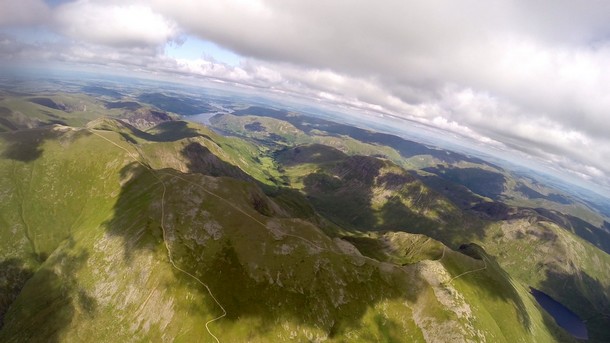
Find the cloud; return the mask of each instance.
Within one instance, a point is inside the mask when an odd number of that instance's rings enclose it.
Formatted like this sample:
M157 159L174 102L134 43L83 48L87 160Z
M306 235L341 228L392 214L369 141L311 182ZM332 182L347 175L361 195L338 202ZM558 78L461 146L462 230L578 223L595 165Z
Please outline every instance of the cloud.
M467 2L439 1L389 2L378 7L362 1L340 1L313 5L299 1L257 1L243 7L243 1L187 1L178 5L165 1L152 1L154 8L172 18L188 31L232 49L242 55L266 61L289 63L314 70L331 70L337 74L367 79L373 78L383 85L384 91L409 103L434 101L447 84L488 92L571 125L603 134L598 124L609 104L605 97L610 72L605 62L609 56L603 40L610 31L610 21L604 10L609 6L599 2L599 7L574 5L566 1L554 2L547 7L517 1ZM584 118L575 121L574 113L581 114Z
M17 1L11 0L0 0L0 8L2 9L0 12L0 27L5 26L16 26L37 25L45 22L48 17L49 17L50 11L49 7L41 0L21 0Z
M597 1L584 4L566 0L519 1L509 0L478 1L428 0L404 1L392 0L379 4L361 0L341 0L310 3L297 0L180 0L141 0L129 4L116 0L81 0L62 4L49 10L41 1L25 0L8 9L13 15L0 14L0 24L13 19L13 25L43 24L66 37L66 41L44 46L46 58L83 63L206 77L293 94L370 115L383 114L415 121L447 130L481 143L518 149L558 168L569 168L574 174L607 183L610 172L610 120L610 63L610 2ZM173 40L179 44L182 35L192 35L215 43L244 57L240 65L229 66L208 57L191 60L170 58L164 55L162 47ZM38 47L7 42L0 44L0 53L15 59ZM48 20L25 10L39 5ZM32 52L30 58L44 54Z
M149 7L139 4L127 4L123 2L98 2L83 0L60 5L54 12L55 22L59 31L71 38L82 41L115 47L137 47L164 46L167 42L178 38L180 32L176 24L160 14L155 12Z
M249 57L275 64L284 77L306 89L318 89L319 97L329 101L388 111L396 115L421 121L484 140L501 141L553 163L552 156L560 155L592 168L582 168L581 173L597 178L604 176L596 171L610 174L610 144L607 140L610 124L606 117L610 110L610 47L607 40L610 35L610 4L603 2L577 4L567 1L539 2L519 1L441 1L390 1L378 6L364 1L337 1L314 5L297 1L259 1L246 8L240 7L241 1L185 1L179 7L164 1L151 1L154 8L177 22L186 30ZM194 20L192 13L201 13L201 20Z

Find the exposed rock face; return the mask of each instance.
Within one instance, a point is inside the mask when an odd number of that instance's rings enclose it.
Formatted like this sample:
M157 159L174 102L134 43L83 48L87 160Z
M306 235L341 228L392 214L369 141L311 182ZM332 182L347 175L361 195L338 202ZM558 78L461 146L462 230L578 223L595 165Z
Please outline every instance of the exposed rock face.
M141 130L145 130L153 127L161 123L168 121L172 121L175 119L166 112L158 111L147 108L140 108L132 112L127 112L124 116L124 120L135 127Z

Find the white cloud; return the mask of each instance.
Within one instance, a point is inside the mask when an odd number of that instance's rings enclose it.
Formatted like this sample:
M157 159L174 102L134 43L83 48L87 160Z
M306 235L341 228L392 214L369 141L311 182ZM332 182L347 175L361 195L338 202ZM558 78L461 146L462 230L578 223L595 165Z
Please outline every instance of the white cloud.
M24 9L40 6L55 23L50 26L72 39L55 47L45 46L47 58L113 65L203 76L291 93L376 115L385 113L435 126L484 143L510 146L588 178L601 180L610 175L610 96L610 2L576 2L564 0L545 0L534 2L524 0L464 1L443 0L389 1L381 5L362 0L341 0L311 3L297 0L180 0L142 0L127 4L123 1L80 0L58 6L52 13L40 1L26 0L11 8L15 23L46 23L40 16L20 16ZM182 33L209 40L244 57L240 66L228 66L208 58L175 60L162 55L161 47L169 41L178 40ZM27 57L32 48L8 43L0 46L0 54ZM9 16L0 13L0 23Z
M160 14L155 12L149 7L139 4L130 4L111 2L97 2L85 0L69 3L60 6L55 12L55 19L60 31L72 38L88 42L111 46L126 47L164 46L170 40L177 38L180 32L176 24Z
M49 16L50 11L47 5L42 0L21 0L17 1L13 0L0 0L0 26L15 26L36 25L44 23Z

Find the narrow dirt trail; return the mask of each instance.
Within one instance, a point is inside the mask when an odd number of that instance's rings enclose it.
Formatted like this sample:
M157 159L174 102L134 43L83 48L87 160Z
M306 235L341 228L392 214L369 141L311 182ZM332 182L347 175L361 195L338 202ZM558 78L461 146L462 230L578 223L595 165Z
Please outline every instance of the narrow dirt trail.
M484 266L481 268L479 268L464 272L450 279L447 283L448 284L457 279L468 274L486 270L487 268L487 263L485 257L483 258Z

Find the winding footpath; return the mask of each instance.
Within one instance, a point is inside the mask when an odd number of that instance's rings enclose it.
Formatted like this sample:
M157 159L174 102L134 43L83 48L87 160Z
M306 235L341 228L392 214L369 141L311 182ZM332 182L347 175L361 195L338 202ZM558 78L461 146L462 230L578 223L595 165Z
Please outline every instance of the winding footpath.
M448 284L457 279L468 274L486 270L487 268L487 264L486 259L487 258L483 257L484 266L481 268L479 268L467 271L460 274L450 279L447 283Z

